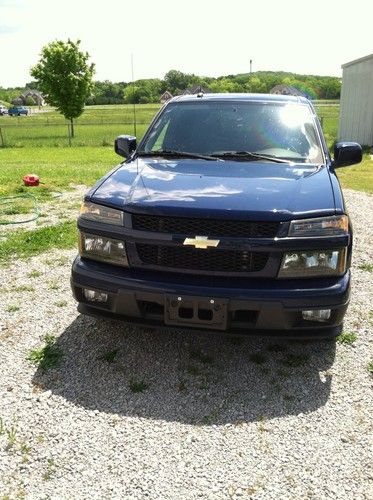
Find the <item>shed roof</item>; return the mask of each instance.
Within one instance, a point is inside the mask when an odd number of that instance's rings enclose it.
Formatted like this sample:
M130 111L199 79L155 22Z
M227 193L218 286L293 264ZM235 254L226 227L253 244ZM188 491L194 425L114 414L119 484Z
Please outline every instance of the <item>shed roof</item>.
M371 54L360 58L346 63L341 66L343 68L357 64L363 62L372 58L373 58L373 54Z

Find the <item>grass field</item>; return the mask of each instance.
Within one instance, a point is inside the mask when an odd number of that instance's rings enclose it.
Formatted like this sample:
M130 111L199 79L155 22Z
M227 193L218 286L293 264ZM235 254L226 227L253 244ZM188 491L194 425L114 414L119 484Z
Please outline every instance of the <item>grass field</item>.
M60 114L52 110L47 112L37 113L35 109L29 116L13 117L6 116L0 117L0 125L2 136L0 134L0 144L10 148L37 147L69 147L68 123ZM95 106L87 107L83 115L76 120L75 137L72 141L72 146L107 146L112 145L116 136L122 134L134 134L133 119L133 105L111 105L107 106ZM336 139L339 116L339 105L317 105L316 109L323 123L324 133L330 148ZM151 120L161 106L157 104L136 105L137 137L141 138Z
M2 140L0 134L0 147L3 141L4 147L69 147L69 140L68 123L63 116L55 111L37 113L35 109L29 116L12 117L6 116L0 117L0 126L2 133ZM83 115L76 120L75 131L75 137L72 141L72 146L108 146L113 144L115 137L121 134L134 134L133 119L133 106L127 105L95 106L87 107ZM137 137L141 138L151 120L161 106L157 104L149 104L136 106Z

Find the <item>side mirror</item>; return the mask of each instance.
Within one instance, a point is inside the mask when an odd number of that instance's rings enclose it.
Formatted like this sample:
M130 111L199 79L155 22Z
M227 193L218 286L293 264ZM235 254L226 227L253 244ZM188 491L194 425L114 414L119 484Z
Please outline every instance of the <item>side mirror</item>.
M361 162L362 158L362 150L361 146L357 143L353 142L337 142L334 148L334 158L333 167L339 167L346 166L356 164Z
M114 148L116 153L121 156L128 158L135 151L137 146L136 137L127 135L120 135L115 139L115 143Z

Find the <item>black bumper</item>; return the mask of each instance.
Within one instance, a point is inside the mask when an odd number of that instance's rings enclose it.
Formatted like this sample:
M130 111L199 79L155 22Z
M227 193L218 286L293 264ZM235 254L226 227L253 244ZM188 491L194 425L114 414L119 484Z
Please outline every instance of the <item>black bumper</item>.
M72 266L71 284L75 299L79 302L78 309L83 314L119 319L127 322L156 327L185 328L189 330L218 331L222 333L251 335L275 335L288 338L324 338L336 336L341 332L343 318L348 305L350 290L350 272L339 278L299 280L248 279L219 282L196 277L186 284L184 275L178 282L178 276L145 273L91 261L77 257ZM331 309L330 319L325 322L307 321L302 318L302 310ZM83 288L107 293L108 298L106 303L94 303L84 299Z

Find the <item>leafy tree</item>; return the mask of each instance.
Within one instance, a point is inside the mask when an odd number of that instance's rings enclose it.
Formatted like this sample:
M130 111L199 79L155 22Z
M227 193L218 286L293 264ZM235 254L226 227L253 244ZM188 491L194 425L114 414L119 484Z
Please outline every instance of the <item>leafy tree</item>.
M176 70L171 70L165 74L164 80L166 83L166 87L172 94L176 94L186 89L190 85L196 82L196 78L195 75L186 74L180 71Z
M26 107L27 106L35 106L36 104L35 99L31 96L27 96L25 100Z
M88 60L90 56L87 52L82 52L79 47L80 41L74 43L70 39L66 42L58 40L50 43L42 48L40 61L31 69L31 76L36 80L38 88L44 95L46 101L51 105L57 108L66 119L70 120L72 137L74 137L74 119L80 116L84 109L85 102L90 95L93 88L92 78L94 73L94 64L89 64Z

